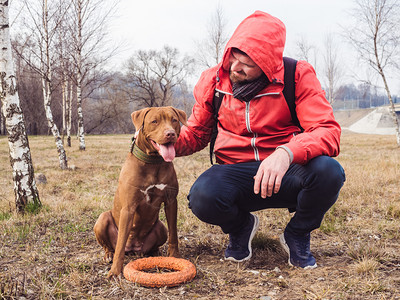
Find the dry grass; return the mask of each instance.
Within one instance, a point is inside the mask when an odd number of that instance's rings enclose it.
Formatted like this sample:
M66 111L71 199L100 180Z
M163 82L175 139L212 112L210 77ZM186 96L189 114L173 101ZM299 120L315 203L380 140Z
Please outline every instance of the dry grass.
M7 140L0 136L0 298L51 299L218 299L259 299L263 297L273 299L400 299L400 187L400 151L393 136L380 136L343 133L342 151L338 159L346 170L347 180L338 201L328 213L321 228L313 232L311 246L320 268L307 271L292 268L287 265L287 258L280 246L277 237L283 230L290 217L287 210L273 210L257 212L262 225L254 241L254 256L249 262L238 264L221 261L227 238L218 228L203 223L196 219L188 208L186 197L192 183L209 165L207 151L201 152L189 157L176 159L175 164L180 183L178 228L182 255L196 264L198 274L193 282L174 288L151 289L137 286L125 280L120 282L108 281L105 277L111 265L102 262L102 250L95 240L92 229L98 215L111 207L119 171L129 147L130 135L87 136L87 151L79 152L77 142L67 152L70 165L76 165L75 171L62 171L58 169L57 157L53 139L49 137L29 137L36 172L45 174L49 182L38 186L43 208L38 214L21 216L15 213ZM166 249L165 245L162 250L165 255Z

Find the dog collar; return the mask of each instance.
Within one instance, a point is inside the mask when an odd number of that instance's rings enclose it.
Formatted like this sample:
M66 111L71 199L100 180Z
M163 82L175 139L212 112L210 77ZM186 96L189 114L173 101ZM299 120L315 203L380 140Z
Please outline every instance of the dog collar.
M135 144L134 144L131 152L136 158L146 163L153 164L159 164L163 162L164 162L164 160L161 156L149 155L143 151Z

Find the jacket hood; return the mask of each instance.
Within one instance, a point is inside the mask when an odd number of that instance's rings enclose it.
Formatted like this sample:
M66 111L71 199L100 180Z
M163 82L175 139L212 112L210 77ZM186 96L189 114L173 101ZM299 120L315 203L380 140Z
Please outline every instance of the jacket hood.
M229 55L231 51L231 48L237 48L246 53L263 71L271 82L277 81L279 82L283 81L282 75L283 61L283 54L286 36L286 28L282 21L275 17L261 11L257 11L242 21L237 28L228 42L225 48L223 58L223 69L228 70Z

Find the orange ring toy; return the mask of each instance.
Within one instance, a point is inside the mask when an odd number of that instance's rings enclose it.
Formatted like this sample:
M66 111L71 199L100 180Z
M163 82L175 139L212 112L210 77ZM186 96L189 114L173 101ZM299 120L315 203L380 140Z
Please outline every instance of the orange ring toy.
M193 263L184 259L172 257L148 257L135 260L128 263L123 270L124 277L128 280L146 287L162 287L167 286L169 287L176 286L183 283L191 281L196 275L196 269ZM152 273L144 272L144 270L148 270L156 267L172 270L176 272L162 273Z

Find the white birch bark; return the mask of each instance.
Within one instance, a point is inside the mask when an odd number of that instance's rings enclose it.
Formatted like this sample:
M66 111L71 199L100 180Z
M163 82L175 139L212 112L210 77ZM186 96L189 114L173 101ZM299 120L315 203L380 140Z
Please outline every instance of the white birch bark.
M65 79L65 77L63 77L62 88L62 138L63 144L65 144L64 139L66 131L66 106L67 88L67 82Z
M78 127L79 150L85 150L86 146L85 147L85 142L84 123L83 115L82 102L82 96L81 81L79 78L79 70L78 72L78 76L77 95L77 109Z
M66 105L66 109L68 116L66 121L67 121L66 127L67 137L67 144L70 148L71 146L71 136L72 118L72 105L73 93L72 82L70 82L69 87L69 97L67 98Z
M50 83L44 79L42 79L42 83L44 102L44 106L46 118L47 118L48 126L53 135L55 139L56 146L59 157L60 168L64 170L68 168L66 152L65 151L61 137L57 126L54 121L52 112L51 107L51 94L49 93L50 87Z
M78 20L77 29L77 43L78 45L76 53L77 65L77 87L76 91L77 95L77 111L78 125L78 129L79 149L84 151L86 147L85 143L84 122L82 104L82 80L83 82L82 73L82 49L83 45L82 38L82 25L83 27L82 18L82 0L77 0L77 22Z
M66 153L64 147L58 128L54 121L51 108L51 88L52 72L50 60L50 41L48 29L48 19L47 0L44 0L43 4L43 19L44 41L44 49L41 54L42 54L41 68L42 78L42 84L44 103L44 107L49 129L52 133L55 139L56 146L59 157L60 168L64 170L68 168L67 159Z
M10 157L10 161L13 172L14 189L16 206L18 211L24 211L27 205L32 204L36 208L41 206L39 195L34 177L34 171L30 151L29 144L26 132L23 115L20 105L12 58L8 11L8 0L1 0L0 5L0 39L1 51L0 68L1 72L0 77L0 91L1 99L3 103L2 110L6 119L6 128L8 135Z

